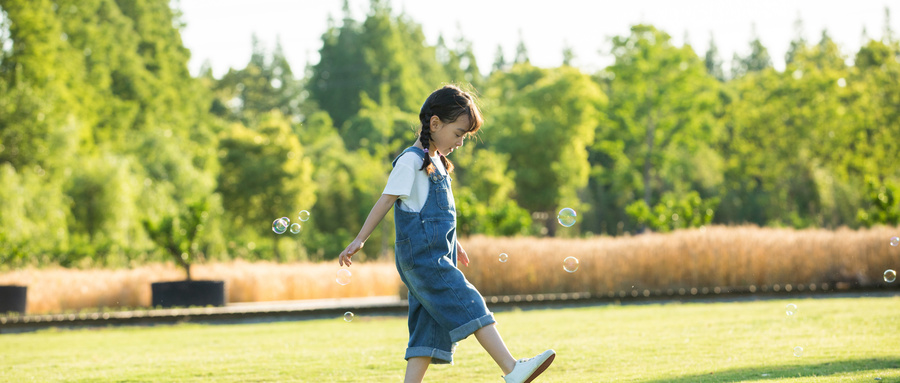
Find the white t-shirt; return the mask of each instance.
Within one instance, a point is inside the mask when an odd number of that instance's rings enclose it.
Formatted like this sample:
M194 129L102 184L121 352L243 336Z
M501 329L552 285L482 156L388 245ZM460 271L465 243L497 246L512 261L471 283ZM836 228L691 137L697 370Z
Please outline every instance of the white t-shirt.
M417 153L407 152L402 155L397 161L390 175L385 188L382 194L395 195L399 196L401 203L401 208L406 211L419 212L423 208L427 198L431 181L425 170L419 170L422 166L423 161ZM447 175L439 156L431 157L431 158L438 174Z

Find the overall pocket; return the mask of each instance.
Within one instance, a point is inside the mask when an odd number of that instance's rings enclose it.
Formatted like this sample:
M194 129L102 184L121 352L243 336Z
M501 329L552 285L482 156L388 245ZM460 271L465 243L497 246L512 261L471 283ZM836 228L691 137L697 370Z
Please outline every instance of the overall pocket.
M411 270L415 268L414 259L414 255L412 252L411 240L408 238L402 240L398 240L395 244L395 257L398 264L401 270L406 271Z
M436 200L440 209L445 210L450 210L450 205L448 195L448 189L442 186L436 189L435 192Z

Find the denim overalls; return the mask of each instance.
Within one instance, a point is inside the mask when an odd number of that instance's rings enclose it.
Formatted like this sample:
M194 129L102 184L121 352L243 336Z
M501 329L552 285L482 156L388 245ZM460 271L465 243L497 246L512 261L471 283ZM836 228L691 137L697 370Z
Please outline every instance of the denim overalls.
M488 309L482 296L465 278L462 272L456 267L457 259L456 215L454 199L451 191L449 175L442 175L436 170L430 177L431 181L426 202L420 212L411 212L401 209L399 200L395 202L394 211L396 233L395 262L402 281L408 288L409 314L408 323L410 336L405 356L407 360L412 357L431 357L434 364L452 363L452 356L456 343L483 327L495 323L493 315ZM405 152L414 152L424 160L426 152L416 147L409 147L394 160L393 165Z

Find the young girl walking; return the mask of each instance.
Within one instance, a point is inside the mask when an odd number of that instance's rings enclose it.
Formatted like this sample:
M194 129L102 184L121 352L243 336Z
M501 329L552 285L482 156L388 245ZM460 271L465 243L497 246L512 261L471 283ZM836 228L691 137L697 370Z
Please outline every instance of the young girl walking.
M515 360L496 329L494 316L488 309L482 296L457 267L457 260L468 266L469 260L465 251L457 240L455 205L450 183L453 166L446 156L462 145L466 138L480 129L483 119L471 95L455 86L447 85L433 92L424 102L419 115L421 127L417 141L393 160L393 168L383 193L370 212L358 235L339 256L340 266L352 264L351 257L359 251L372 232L393 206L396 227L395 262L402 281L408 288L409 314L408 318L409 340L405 355L407 362L405 382L421 382L429 364L451 364L457 342L473 334L501 369L506 382L531 382L549 366L555 357L555 350L548 350L532 358Z

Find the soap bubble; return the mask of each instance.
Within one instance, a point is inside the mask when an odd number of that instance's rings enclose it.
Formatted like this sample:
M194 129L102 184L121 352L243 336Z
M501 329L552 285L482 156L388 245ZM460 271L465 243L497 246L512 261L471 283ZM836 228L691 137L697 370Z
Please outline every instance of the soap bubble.
M306 210L301 210L298 215L298 219L303 222L306 222L310 217L310 213Z
M507 262L508 258L508 254L504 253L501 253L499 256L499 261L504 263Z
M792 316L797 311L797 307L796 305L791 303L791 304L786 305L786 313L788 316Z
M795 357L801 357L803 353L803 348L799 346L798 346L794 348L793 351Z
M346 322L350 322L354 319L354 315L352 312L348 311L349 312L344 313L343 317Z
M290 221L286 216L281 218L277 219L273 222L272 230L277 234L281 234L285 233L290 225Z
M290 230L292 234L298 234L301 230L301 225L298 223L294 223L290 226Z
M341 285L346 285L350 283L352 274L349 270L345 269L341 269L337 271L336 276L336 282Z
M890 239L890 242L891 246L896 246L900 245L900 237L895 236Z
M569 208L564 208L560 210L557 217L559 222L562 226L569 227L573 226L576 222L576 218L577 214L573 209Z
M896 279L896 273L893 269L889 269L884 272L883 277L885 282L889 283L893 283Z
M565 258L563 264L564 262L564 270L570 273L574 273L578 268L579 267L579 263L578 259L572 256L568 256L570 257Z

